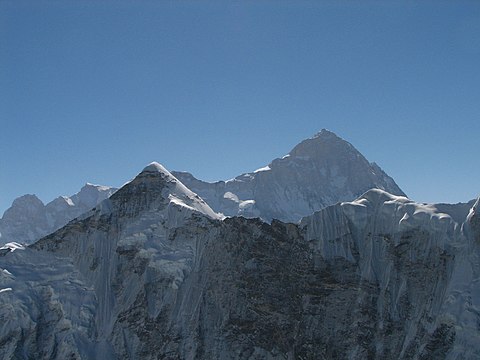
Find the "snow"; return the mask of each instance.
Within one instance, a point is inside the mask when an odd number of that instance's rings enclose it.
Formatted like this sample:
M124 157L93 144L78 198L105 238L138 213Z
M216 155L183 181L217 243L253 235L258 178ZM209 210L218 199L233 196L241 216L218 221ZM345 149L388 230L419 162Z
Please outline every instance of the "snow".
M260 168L254 171L254 173L257 173L271 170L270 166L267 165L267 166Z
M146 166L142 171L143 172L159 172L165 174L165 175L173 177L168 170L159 163L157 162L152 162Z
M9 276L13 276L12 275L7 269L3 269L2 271L5 275Z
M169 307L175 309L169 325L181 327L185 317L186 329L198 315L194 299L206 299L203 295L196 297L191 295L210 291L202 281L210 275L203 268L211 259L213 265L231 261L230 257L219 251L206 251L205 244L227 243L221 230L226 225L206 218L221 219L204 201L161 165L155 162L150 164L122 190L122 197L106 199L89 213L88 230L74 222L58 234L27 248L18 243L9 243L2 247L6 252L0 259L0 272L0 313L2 333L18 337L17 343L27 343L21 336L27 335L29 340L42 351L49 353L44 337L35 337L36 333L54 334L60 358L66 358L66 349L88 348L79 358L114 358L108 347L125 348L124 358L138 350L140 342L118 317L120 313L136 329L146 329L142 313L144 309L151 319L158 319L160 313L169 315ZM313 257L334 263L340 257L355 265L359 276L379 288L378 309L372 312L382 327L382 321L397 316L397 309L405 292L411 290L412 309L430 309L433 318L447 291L445 285L450 273L431 272L439 267L435 262L424 275L416 263L429 265L429 254L452 251L456 225L448 214L442 213L433 205L417 203L403 196L396 196L382 190L374 189L366 192L355 200L328 207L304 219L300 225L301 241L307 241ZM453 270L453 284L449 290L444 313L454 317L460 331L456 346L473 334L477 334L475 316L480 310L480 283L474 276L478 273L478 263L464 261ZM221 189L215 195L250 215L250 211L265 202L275 200L280 209L304 209L297 192L301 186L288 188L292 197L277 198L285 188L275 183L269 187L271 197L251 199L253 195L233 187L232 191ZM415 321L425 318L413 312L401 333L407 343L417 336ZM421 298L421 289L427 281L437 284L432 292L433 306ZM247 270L257 270L256 259L252 258L245 263ZM391 312L384 314L382 303L385 299L392 302ZM257 223L245 221L246 225L259 234L263 234ZM366 287L368 293L359 286L360 296L372 297L372 288ZM397 248L408 250L404 258L394 258ZM266 358L269 352L259 349L258 357ZM348 269L339 268L338 276L348 275ZM470 212L472 218L479 205L480 198ZM337 286L346 295L350 286ZM333 300L330 312L340 311ZM102 209L107 209L113 217L103 216ZM360 353L352 352L351 358L361 358ZM395 259L402 260L402 267L395 266ZM304 211L313 210L308 202ZM472 335L471 344L478 344ZM479 251L469 251L467 257ZM415 236L406 237L411 231ZM195 309L191 313L183 309Z
M239 199L237 195L232 193L233 192L225 192L223 196L224 199L227 199L237 203L239 202Z
M101 191L107 191L111 189L112 189L112 187L96 184L95 184L88 182L84 185L88 187L93 187Z
M452 223L454 222L450 215L439 211L433 204L428 204L418 203L403 196L392 195L385 191L378 189L371 189L355 200L351 202L345 202L340 205L345 207L352 206L359 206L381 208L384 213L389 214L392 208L396 208L396 214L399 216L398 225L400 225L400 229L413 228L429 223L435 227L443 228L445 223Z
M240 209L246 209L254 206L255 204L255 200L244 200L246 201L242 201L239 206Z
M476 201L472 208L471 208L467 217L467 221L470 221L474 215L475 215L478 210L480 206L480 196Z
M143 171L157 171L165 175L170 182L175 185L168 187L169 192L168 197L172 203L201 213L213 219L222 219L221 215L213 211L200 197L185 186L161 165L155 162L146 167Z
M16 250L25 250L25 247L22 245L18 243L14 242L11 242L4 245L5 246L0 247L0 250L4 250L8 249L11 251L9 252L14 252Z
M201 208L197 208L193 206L187 205L184 201L177 197L173 195L169 195L170 202L173 204L189 209L189 210L203 212Z

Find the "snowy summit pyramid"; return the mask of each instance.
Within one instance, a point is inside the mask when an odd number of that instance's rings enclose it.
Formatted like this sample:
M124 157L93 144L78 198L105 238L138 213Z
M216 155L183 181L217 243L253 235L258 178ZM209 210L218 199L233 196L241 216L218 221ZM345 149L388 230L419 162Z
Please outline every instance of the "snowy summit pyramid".
M121 211L138 213L142 211L153 210L158 211L170 206L174 206L186 209L189 211L199 212L211 218L217 219L221 217L212 210L201 198L186 187L167 170L160 164L156 162L152 162L147 166L130 182L123 187L103 204L99 204L102 206L109 204ZM135 204L129 204L128 208L123 209L124 203L129 199L137 199Z
M284 221L297 222L303 217L337 202L353 200L371 188L377 188L396 195L405 195L395 182L375 163L371 163L349 143L328 130L324 129L314 136L301 142L286 155L273 161L268 165L253 172L241 175L231 180L210 183L198 180L186 172L173 172L184 184L202 197L214 210L229 216L242 215L248 217L260 217L267 221L278 219Z

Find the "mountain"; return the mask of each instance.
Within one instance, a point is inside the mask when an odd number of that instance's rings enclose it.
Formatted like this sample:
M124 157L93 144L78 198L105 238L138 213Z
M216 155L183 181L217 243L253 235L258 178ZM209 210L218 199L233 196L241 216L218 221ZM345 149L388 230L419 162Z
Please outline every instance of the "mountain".
M350 144L331 132L324 129L313 137L303 141L292 149L288 155L274 160L267 166L254 172L241 175L231 180L212 183L202 181L185 172L172 172L176 177L189 188L204 199L214 211L229 216L259 217L266 221L274 219L290 222L297 222L303 217L337 202L352 200L371 188L378 188L399 195L405 195L392 178L385 174L378 165L369 162ZM70 197L60 196L45 206L35 195L25 195L15 200L0 221L0 245L13 241L20 243L30 244L44 236L60 228L111 195L117 189L109 187L86 184L79 193Z
M34 195L25 195L14 200L12 206L6 210L3 216L0 220L0 244L3 244L14 241L20 243L30 244L44 236L53 232L92 208L115 192L115 188L91 184L87 183L78 193L70 197L60 196L44 206L43 202Z
M134 179L90 211L29 247L11 243L0 249L0 354L2 358L29 359L292 359L477 359L480 355L480 283L477 278L480 273L480 222L478 214L479 198L460 222L432 205L423 204L376 189L369 190L353 201L334 204L304 218L297 224L238 217L224 218L216 213L200 198L160 165L155 163L148 166ZM459 216L461 211L454 207L446 210Z
M231 180L212 183L202 181L185 172L172 172L176 177L201 197L216 211L228 216L241 215L247 217L260 217L268 222L274 219L289 222L297 222L303 217L337 202L353 200L371 188L378 188L397 195L405 195L395 182L376 163L371 163L349 143L328 130L324 129L313 137L303 141L292 149L286 156L273 160L269 165L250 173L241 175Z

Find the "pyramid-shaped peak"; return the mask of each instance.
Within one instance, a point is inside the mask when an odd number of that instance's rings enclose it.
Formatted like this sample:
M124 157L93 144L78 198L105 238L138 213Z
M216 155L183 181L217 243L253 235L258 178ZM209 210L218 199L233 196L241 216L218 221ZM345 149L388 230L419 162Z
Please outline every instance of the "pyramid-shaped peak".
M178 206L202 213L211 218L221 218L200 197L185 186L163 166L157 162L152 162L145 167L134 179L126 184L112 196L110 198L115 206L120 206L123 213L136 213L154 208L158 210L170 204Z
M319 156L323 155L328 156L337 156L345 152L357 154L361 156L358 152L350 143L336 135L336 134L326 129L322 129L322 130L310 138L304 140L293 148L289 155L296 156Z

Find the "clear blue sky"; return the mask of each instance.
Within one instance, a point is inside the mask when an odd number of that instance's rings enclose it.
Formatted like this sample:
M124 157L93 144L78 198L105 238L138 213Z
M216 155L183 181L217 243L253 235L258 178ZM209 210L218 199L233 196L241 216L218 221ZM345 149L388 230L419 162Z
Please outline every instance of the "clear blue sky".
M171 170L187 170L203 180L227 179L244 172L251 171L288 152L297 143L326 127L350 142L371 161L376 161L412 199L428 202L455 202L468 200L480 194L480 1L371 1L49 1L2 1L0 7L0 215L20 194L35 193L44 201L77 192L86 181L118 186L133 177L146 164L156 159Z

